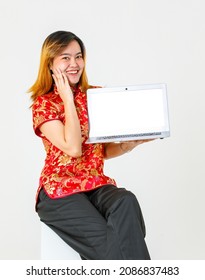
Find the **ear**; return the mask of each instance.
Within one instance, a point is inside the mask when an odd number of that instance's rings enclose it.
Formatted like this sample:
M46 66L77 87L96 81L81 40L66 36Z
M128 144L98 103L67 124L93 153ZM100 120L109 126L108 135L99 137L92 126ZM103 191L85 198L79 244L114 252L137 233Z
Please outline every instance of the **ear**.
M52 65L49 65L49 67L51 74L53 74Z
M49 63L48 65L50 70L52 71L52 63Z

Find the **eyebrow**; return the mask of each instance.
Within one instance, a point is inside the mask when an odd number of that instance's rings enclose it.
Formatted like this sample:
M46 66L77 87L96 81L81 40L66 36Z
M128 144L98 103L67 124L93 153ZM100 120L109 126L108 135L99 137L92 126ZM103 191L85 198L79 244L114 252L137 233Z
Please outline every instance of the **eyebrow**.
M71 56L71 54L69 53L63 53L59 55L61 56L65 56L66 55ZM82 52L79 52L74 55L77 55L82 54Z

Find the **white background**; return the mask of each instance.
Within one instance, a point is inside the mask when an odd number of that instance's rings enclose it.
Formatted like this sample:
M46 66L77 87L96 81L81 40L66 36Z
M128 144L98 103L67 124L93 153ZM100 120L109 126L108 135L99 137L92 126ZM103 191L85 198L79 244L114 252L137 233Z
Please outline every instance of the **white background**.
M0 211L0 259L40 259L40 222L34 209L35 197L40 172L44 162L45 155L41 140L33 134L29 95L25 92L36 80L41 46L46 36L57 30L68 30L77 34L85 43L87 50L87 70L90 83L96 85L116 85L166 82L168 90L171 124L171 137L162 141L158 140L141 146L127 155L107 161L105 167L106 174L115 178L120 185L125 186L136 194L143 210L147 231L146 239L152 259L166 260L171 259L205 259L205 205L204 201L205 193L204 165L205 151L204 139L205 133L204 117L205 93L204 79L205 67L205 35L204 0L105 0L101 1L91 0L17 0L0 1L0 26L1 30L0 57L1 102L0 119L1 128L0 147L1 160Z

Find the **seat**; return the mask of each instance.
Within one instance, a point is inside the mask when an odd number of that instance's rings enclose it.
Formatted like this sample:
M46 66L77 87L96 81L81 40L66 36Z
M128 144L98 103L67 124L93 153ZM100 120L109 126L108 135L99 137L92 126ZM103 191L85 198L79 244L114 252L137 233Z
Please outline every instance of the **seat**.
M41 259L44 260L79 260L81 259L79 254L68 245L51 229L45 224L41 222Z

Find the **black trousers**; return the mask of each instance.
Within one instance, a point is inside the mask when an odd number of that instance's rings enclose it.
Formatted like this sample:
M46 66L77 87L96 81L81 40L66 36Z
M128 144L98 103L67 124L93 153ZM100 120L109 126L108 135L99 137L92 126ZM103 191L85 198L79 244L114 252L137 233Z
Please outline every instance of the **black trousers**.
M66 243L79 253L82 259L93 260L145 260L150 258L146 244L144 239L145 235L145 226L141 210L138 201L133 193L123 188L119 188L112 185L106 185L95 190L83 193L77 193L64 198L54 199L50 199L42 189L39 195L39 199L37 205L37 211L41 221L43 222L56 232Z

